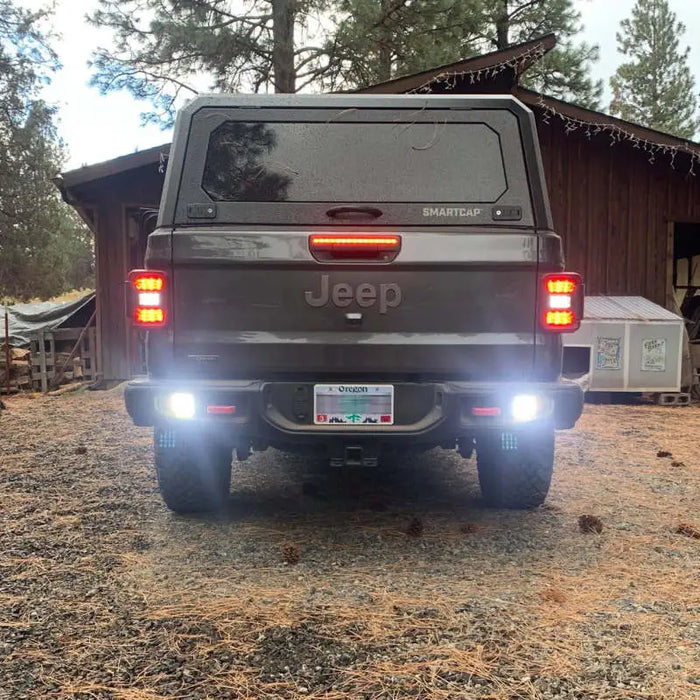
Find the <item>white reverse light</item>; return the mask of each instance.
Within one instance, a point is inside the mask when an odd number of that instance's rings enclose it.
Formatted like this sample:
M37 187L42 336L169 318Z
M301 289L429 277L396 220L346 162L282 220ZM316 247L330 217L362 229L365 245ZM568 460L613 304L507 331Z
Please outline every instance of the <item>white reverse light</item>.
M174 417L180 419L190 419L194 417L195 413L195 400L193 395L189 393L174 393L168 396L167 402L168 412Z
M531 422L537 418L540 410L540 400L538 396L525 394L514 396L511 403L511 415L514 422L519 423Z
M138 297L138 305L144 307L157 307L161 306L161 294L158 292L139 292Z
M571 295L565 294L550 294L548 308L551 309L562 310L566 310L571 309L572 305L572 299Z

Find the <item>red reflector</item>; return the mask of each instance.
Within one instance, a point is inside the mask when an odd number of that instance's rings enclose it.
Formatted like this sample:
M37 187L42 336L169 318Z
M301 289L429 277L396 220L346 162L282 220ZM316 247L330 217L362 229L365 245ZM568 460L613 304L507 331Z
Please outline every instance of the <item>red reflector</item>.
M500 415L501 411L500 407L472 407L472 414L475 416L482 416L495 417Z
M131 279L134 289L140 292L155 292L163 290L165 281L163 275L156 273L151 273L147 274L138 274Z
M345 249L360 248L368 248L385 251L398 250L400 243L400 238L397 236L342 236L320 235L312 235L310 238L310 245L312 249L319 250L327 250L341 248Z
M213 415L233 415L236 411L236 407L232 405L208 405L207 408L207 413Z
M163 325L165 322L165 312L162 308L144 307L136 307L134 311L134 320L136 324L151 326Z
M569 295L575 293L577 286L577 281L571 277L548 277L546 280L546 286L548 294L555 294L560 295L564 294Z
M555 327L559 328L573 326L575 322L575 316L572 311L552 310L546 311L545 322L546 327Z

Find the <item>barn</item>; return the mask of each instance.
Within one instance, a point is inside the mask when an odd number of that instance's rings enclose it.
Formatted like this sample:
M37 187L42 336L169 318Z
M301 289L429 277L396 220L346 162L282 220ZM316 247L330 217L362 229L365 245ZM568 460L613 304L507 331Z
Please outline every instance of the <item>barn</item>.
M536 40L372 86L361 92L379 94L416 93L512 93L535 112L556 230L564 237L568 268L584 273L588 294L643 296L673 311L689 288L700 287L700 168L700 145L525 89L520 83L521 74L555 46L555 36L549 35ZM158 207L170 144L164 145L65 173L56 181L66 202L75 207L95 234L97 269L97 372L106 381L124 380L142 371L135 338L125 319L125 281L128 270L142 265L146 239L155 222L150 210Z

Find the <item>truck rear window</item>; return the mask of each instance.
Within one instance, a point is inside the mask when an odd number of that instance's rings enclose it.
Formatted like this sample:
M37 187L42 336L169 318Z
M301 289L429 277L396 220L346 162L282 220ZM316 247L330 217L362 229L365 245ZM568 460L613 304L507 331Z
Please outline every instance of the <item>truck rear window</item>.
M447 123L440 121L432 123L260 122L226 121L211 132L201 185L212 200L223 202L436 202L462 202L495 203L508 188L499 135L484 123Z

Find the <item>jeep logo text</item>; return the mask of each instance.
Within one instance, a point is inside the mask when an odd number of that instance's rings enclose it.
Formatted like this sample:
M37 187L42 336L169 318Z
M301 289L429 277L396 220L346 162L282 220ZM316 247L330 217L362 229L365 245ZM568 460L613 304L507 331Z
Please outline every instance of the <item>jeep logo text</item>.
M378 304L379 314L385 314L389 308L397 308L402 302L402 291L398 284L392 283L383 283L378 286L368 283L359 284L355 289L348 283L336 283L331 288L329 275L325 274L321 276L319 292L305 291L305 302L313 307L322 307L330 303L340 308L349 307L354 301L360 308L369 308Z

